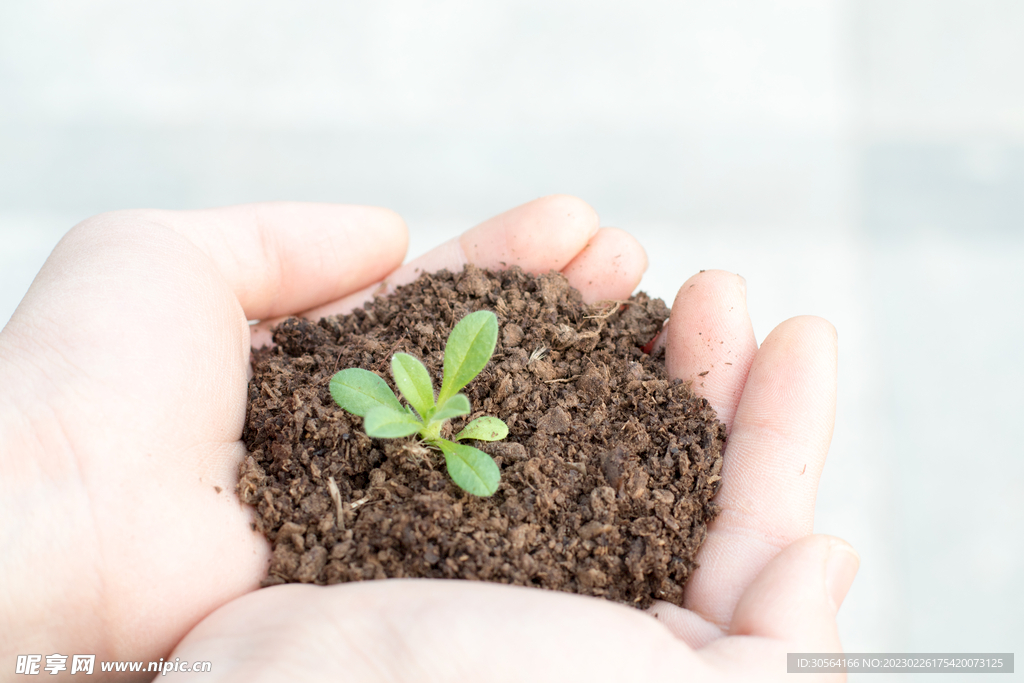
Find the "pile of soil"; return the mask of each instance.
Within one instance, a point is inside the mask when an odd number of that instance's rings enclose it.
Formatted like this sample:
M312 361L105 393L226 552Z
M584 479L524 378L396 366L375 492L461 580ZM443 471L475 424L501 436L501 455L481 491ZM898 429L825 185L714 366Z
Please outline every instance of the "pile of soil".
M533 277L516 268L491 273L469 266L462 272L428 274L348 315L318 321L288 319L274 331L275 347L254 351L244 441L251 455L242 466L238 494L257 509L256 527L271 540L274 550L265 585L292 582L325 584L396 577L464 578L594 595L646 608L655 598L681 604L685 582L695 568L694 557L718 508L710 501L719 485L725 430L706 400L694 397L686 384L668 380L663 361L643 352L669 314L663 302L640 293L628 300L588 306L559 273ZM501 330L493 360L466 389L474 413L451 421L452 434L470 420L486 413L503 419L510 429L506 441L472 444L492 455L501 468L501 486L492 498L473 497L451 483L440 455L412 438L373 440L362 432L362 419L340 409L329 396L329 379L338 370L354 366L377 372L393 387L389 359L400 350L422 359L439 387L444 347L450 330L464 315L482 308L496 312Z

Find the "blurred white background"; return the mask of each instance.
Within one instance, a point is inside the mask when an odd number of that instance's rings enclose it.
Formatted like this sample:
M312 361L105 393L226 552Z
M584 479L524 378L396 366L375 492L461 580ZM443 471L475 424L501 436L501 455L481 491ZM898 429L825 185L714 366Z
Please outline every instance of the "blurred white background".
M1024 448L1021 444L1024 301L1024 4L1013 0L681 0L638 3L566 0L270 2L199 0L170 2L11 0L0 3L0 324L5 324L54 244L73 223L104 210L139 207L191 208L276 199L378 204L402 212L411 230L413 256L489 216L549 192L577 194L598 209L604 224L630 229L647 248L652 266L642 288L670 302L684 278L704 267L743 273L759 340L784 318L809 312L829 318L840 330L840 395L835 438L820 490L816 530L848 538L862 554L862 570L839 617L849 652L1007 652L1024 647Z

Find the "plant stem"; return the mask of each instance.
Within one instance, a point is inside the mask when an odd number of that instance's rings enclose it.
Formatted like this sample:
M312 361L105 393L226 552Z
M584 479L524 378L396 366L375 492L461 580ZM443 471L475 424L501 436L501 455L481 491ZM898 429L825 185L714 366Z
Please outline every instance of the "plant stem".
M421 437L426 441L437 441L440 437L442 422L433 422L427 424L420 432Z

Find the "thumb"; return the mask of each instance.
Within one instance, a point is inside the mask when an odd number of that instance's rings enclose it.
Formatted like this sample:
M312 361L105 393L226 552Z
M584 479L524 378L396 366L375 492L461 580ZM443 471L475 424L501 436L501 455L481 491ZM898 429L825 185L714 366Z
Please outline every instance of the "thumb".
M269 202L192 211L160 211L126 212L129 218L143 218L167 227L188 239L208 256L232 289L249 319L265 319L294 314L349 294L378 281L402 263L408 242L406 227L400 216L386 209L364 206L290 202Z
M787 642L795 651L816 652L842 652L835 617L856 575L860 560L853 548L843 540L831 536L811 535L796 541L786 548L767 565L743 594L734 612L730 635L744 635L765 637Z

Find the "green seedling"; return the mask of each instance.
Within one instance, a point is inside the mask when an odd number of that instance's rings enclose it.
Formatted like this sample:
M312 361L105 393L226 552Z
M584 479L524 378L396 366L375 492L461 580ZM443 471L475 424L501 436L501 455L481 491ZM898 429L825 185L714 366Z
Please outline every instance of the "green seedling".
M492 356L497 341L498 325L496 316L491 311L477 311L466 316L455 325L447 340L443 362L443 377L440 391L435 399L434 388L427 368L417 359L409 354L397 353L392 357L391 366L395 384L409 405L403 405L382 378L367 370L352 368L337 372L330 381L330 392L336 403L344 410L364 418L364 430L372 438L400 438L418 433L425 442L443 454L450 477L462 489L476 496L491 496L497 489L501 477L498 466L489 455L468 445L454 442L470 439L497 441L507 437L509 427L497 417L483 416L473 420L450 441L441 437L442 426L449 419L471 413L470 400L460 391L482 371Z

